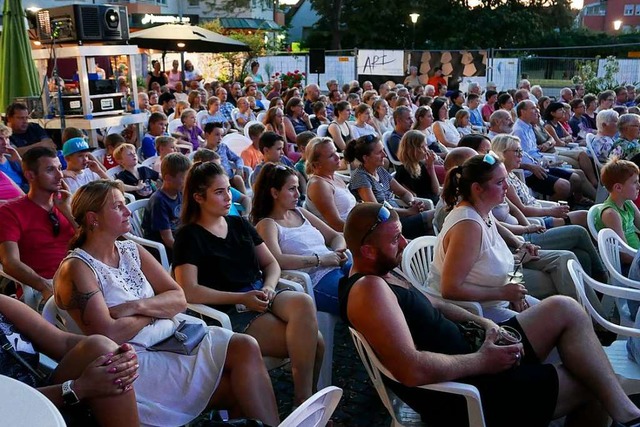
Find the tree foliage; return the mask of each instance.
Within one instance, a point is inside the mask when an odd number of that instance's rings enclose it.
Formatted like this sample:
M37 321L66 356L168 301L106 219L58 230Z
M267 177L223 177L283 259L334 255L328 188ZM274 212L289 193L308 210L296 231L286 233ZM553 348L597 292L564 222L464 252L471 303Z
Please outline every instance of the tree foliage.
M410 13L419 13L420 17L415 27L415 44L417 49L434 48L438 49L461 48L467 49L497 47L539 46L545 35L570 28L573 21L569 0L482 0L480 5L470 8L467 0L424 0L420 2L377 0L311 0L313 7L321 17L316 29L306 44L312 47L329 47L334 49L360 47L375 48L406 48L412 44L414 29L409 17Z

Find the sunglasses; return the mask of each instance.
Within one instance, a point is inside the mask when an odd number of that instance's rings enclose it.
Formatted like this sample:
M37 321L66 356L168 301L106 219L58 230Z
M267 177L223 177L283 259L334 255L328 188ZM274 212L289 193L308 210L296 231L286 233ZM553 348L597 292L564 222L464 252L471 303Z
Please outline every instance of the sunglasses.
M58 236L60 232L60 223L59 219L53 210L48 212L48 218L52 225L52 228L54 237Z
M367 237L381 224L389 220L391 213L389 208L387 208L388 203L386 201L380 208L377 214L377 218L374 223L363 236L361 240L360 245L362 246Z

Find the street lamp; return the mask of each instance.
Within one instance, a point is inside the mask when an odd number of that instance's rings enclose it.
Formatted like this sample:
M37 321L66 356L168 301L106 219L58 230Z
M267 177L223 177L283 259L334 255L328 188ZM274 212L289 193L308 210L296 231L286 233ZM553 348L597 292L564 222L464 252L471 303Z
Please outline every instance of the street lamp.
M613 22L613 26L615 31L619 31L622 25L622 20L616 20L614 21Z
M412 13L409 15L413 25L413 29L412 46L412 50L416 49L415 48L415 27L419 17L420 17L420 14L416 13Z

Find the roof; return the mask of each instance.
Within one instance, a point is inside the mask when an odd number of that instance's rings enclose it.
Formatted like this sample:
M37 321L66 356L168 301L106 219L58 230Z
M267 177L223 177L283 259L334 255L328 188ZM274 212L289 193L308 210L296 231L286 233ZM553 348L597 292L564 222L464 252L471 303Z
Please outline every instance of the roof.
M282 28L275 22L270 20L247 18L219 18L221 26L227 29L242 29L265 30L281 30Z

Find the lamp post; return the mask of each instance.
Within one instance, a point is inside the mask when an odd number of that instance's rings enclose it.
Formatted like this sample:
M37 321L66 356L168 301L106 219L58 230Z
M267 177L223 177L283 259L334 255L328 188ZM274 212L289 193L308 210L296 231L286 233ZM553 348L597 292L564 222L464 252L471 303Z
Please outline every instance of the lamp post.
M622 20L616 20L614 21L613 22L613 26L615 31L619 31L622 25Z
M416 13L412 13L409 15L413 25L413 29L412 46L412 50L416 49L415 48L415 28L417 21L420 16L420 14Z

